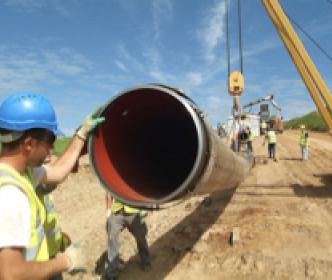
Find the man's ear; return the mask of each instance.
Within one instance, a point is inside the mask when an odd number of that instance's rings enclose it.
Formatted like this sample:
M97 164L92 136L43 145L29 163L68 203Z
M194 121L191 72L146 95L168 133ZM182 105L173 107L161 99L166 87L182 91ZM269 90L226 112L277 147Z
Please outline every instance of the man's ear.
M31 150L34 146L36 142L37 141L30 136L26 137L22 142L22 147L23 147L25 151L30 152Z

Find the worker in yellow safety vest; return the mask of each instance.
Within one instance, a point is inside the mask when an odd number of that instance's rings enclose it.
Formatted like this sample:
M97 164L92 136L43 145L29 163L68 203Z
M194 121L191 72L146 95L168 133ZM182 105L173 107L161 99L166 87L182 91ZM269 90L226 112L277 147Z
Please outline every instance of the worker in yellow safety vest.
M260 124L260 131L261 135L265 135L266 134L267 126L266 122L264 121L263 120Z
M253 153L253 144L252 146L253 141L255 138L255 137L250 127L247 127L247 133L248 137L247 142L247 148L248 152Z
M267 128L267 133L264 139L264 146L267 139L268 143L268 152L269 158L273 158L275 162L276 160L276 149L277 141L276 132L273 130L269 128Z
M132 234L136 240L138 251L141 261L141 267L143 271L149 271L151 267L150 255L146 238L147 232L147 227L143 219L146 216L147 212L127 205L120 201L115 199L107 192L105 198L106 199L107 219L108 246L106 263L105 264L105 272L104 279L109 280L114 280L118 278L118 274L121 263L119 255L120 244L118 240L120 232L126 227Z
M299 142L301 150L302 158L303 162L304 161L308 160L308 152L309 154L308 145L308 139L309 135L306 129L304 124L301 124L300 127L301 130Z
M54 109L47 99L41 95L33 93L23 93L10 96L0 105L0 140L1 144L0 165L0 279L29 279L34 280L49 279L63 272L81 270L86 267L86 256L76 244L72 244L62 253L58 254L50 261L50 253L46 237L45 229L47 217L45 207L37 195L35 187L41 183L46 184L57 184L61 182L68 176L78 157L89 132L103 120L91 117L87 118L68 146L64 153L52 164L43 165L44 159L50 156L57 135L61 135L61 131L59 130Z

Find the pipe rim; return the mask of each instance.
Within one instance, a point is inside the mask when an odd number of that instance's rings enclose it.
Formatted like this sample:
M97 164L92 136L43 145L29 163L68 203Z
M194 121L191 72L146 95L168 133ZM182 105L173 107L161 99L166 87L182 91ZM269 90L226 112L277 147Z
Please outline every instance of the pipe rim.
M100 116L110 104L125 94L133 92L137 90L157 90L155 91L166 93L179 101L192 118L195 127L197 138L197 152L194 163L188 175L181 185L164 197L160 199L154 199L154 201L148 201L144 202L125 199L117 195L117 193L112 190L112 186L103 180L103 178L95 164L95 157L93 148L95 142L95 138L94 134L91 134L88 140L88 148L89 160L97 177L100 181L102 187L107 191L111 193L111 195L129 205L146 208L158 208L158 206L177 198L186 192L190 193L193 189L195 184L202 174L207 157L209 148L209 143L204 120L194 108L197 108L195 103L188 97L182 93L178 93L176 88L172 88L167 86L156 84L142 84L122 91L106 102L99 112L98 116Z

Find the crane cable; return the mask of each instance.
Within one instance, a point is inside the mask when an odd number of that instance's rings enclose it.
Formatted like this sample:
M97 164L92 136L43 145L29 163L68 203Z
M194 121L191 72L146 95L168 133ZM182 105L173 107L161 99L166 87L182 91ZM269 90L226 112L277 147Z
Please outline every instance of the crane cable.
M228 0L225 0L225 10L226 32L226 41L227 57L228 73L228 77L230 77L231 71L231 59L230 46L229 25L229 9ZM238 36L239 44L239 53L240 71L242 75L243 73L243 56L242 35L242 26L241 21L242 23L241 8L241 0L237 0L238 8L238 32L239 38ZM233 107L232 109L232 113L233 119L231 129L231 134L237 134L241 127L241 123L240 118L241 112L238 114L236 114L234 105ZM234 101L235 105L235 98L240 98L238 97L233 97ZM237 137L235 136L233 135L233 137Z
M225 0L225 11L226 31L226 44L227 52L228 72L228 76L230 76L231 68L231 59L230 46L229 25L229 9L228 0ZM239 49L239 53L240 71L242 75L243 73L243 55L242 34L242 26L241 5L241 0L237 0L238 8L238 21Z
M294 48L304 67L311 80L315 86L317 91L319 91L319 87L316 80L312 77L312 74L310 70L309 71L309 67L302 56L300 52L295 46L294 42L291 39L290 41ZM280 25L283 29L284 33L285 31L286 36L290 38L291 37L285 26L285 25L281 19L273 6L271 4L271 8L275 16L278 20ZM327 104L326 100L321 96L320 96L323 101ZM329 111L332 109L327 106L327 107Z
M231 65L230 56L230 46L229 31L229 27L228 10L228 0L225 0L225 12L226 30L226 45L227 53L228 71L228 78L230 75L230 63Z
M243 74L243 58L242 41L242 26L241 21L242 23L241 8L241 0L238 0L238 21L239 39L239 54L240 64L241 74Z
M304 28L299 25L296 21L285 12L285 13L292 23L306 36L328 59L332 61L332 56L324 49L320 45L317 41L310 36L308 32L306 32ZM332 2L331 3L332 5Z

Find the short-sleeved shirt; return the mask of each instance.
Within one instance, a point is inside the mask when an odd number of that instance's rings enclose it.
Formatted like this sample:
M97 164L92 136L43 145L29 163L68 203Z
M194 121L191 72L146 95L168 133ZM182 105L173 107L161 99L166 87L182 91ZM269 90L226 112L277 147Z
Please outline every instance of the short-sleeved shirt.
M11 185L5 185L0 188L0 248L17 247L24 248L28 246L30 235L31 211L28 199L26 195L19 189L15 186ZM45 169L42 165L41 167L33 168L32 173L35 185L39 184L45 173Z

